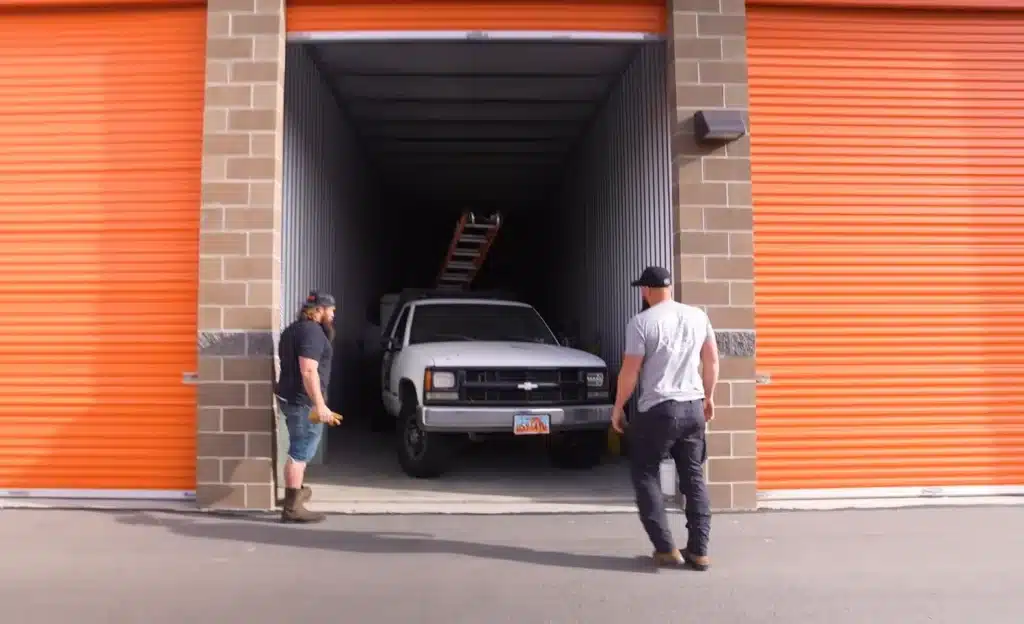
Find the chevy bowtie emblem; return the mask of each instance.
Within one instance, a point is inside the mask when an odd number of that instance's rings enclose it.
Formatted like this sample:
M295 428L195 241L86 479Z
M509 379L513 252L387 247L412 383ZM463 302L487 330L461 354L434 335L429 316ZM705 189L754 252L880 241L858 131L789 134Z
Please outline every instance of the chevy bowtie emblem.
M532 382L527 381L522 383L518 384L518 388L525 391L531 391L538 388L539 386Z

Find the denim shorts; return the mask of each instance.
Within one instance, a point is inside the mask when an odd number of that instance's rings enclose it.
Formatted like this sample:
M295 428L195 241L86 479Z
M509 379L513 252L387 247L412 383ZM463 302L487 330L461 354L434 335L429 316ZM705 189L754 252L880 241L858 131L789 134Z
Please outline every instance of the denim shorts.
M309 415L312 407L300 404L288 403L279 398L277 400L279 408L285 419L289 438L288 456L295 462L307 463L315 456L324 430L324 423L309 421Z

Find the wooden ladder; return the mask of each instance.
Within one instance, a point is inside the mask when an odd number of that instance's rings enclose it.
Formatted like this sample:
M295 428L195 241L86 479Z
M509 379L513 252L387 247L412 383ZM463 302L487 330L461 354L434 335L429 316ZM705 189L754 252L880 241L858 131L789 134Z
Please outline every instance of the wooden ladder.
M462 214L456 225L448 251L438 277L438 290L464 290L470 285L485 260L488 251L501 226L501 217L499 213L494 213L486 221L478 221L472 212L467 211Z

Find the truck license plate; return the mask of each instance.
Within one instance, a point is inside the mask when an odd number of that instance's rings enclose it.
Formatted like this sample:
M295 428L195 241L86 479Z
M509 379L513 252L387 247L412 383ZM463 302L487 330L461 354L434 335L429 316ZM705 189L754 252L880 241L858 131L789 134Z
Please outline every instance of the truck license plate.
M514 417L514 428L513 433L516 435L546 435L551 433L550 414L516 414Z

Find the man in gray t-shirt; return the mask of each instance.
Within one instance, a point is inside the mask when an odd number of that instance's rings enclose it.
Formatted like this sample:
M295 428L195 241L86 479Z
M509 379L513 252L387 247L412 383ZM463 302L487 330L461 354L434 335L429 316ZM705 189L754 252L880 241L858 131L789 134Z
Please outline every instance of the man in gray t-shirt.
M629 451L632 477L641 521L655 549L654 558L659 565L681 565L705 571L710 565L707 553L710 528L710 504L702 467L707 458L705 424L714 417L713 395L718 376L719 360L715 336L708 316L701 309L676 302L672 298L670 273L662 267L647 267L632 285L640 288L647 309L633 317L626 328L625 351L618 382L612 428L621 433L625 431L624 405L639 384L636 414L629 424ZM681 492L685 497L688 535L687 548L681 552L675 547L668 525L660 484L660 462L666 454L671 456L677 468Z

